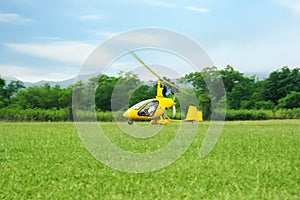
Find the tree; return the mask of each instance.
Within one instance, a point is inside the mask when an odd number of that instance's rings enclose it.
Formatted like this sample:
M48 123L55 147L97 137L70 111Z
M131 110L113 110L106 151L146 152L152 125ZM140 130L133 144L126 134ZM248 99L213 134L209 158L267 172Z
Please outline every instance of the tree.
M98 85L96 89L95 95L95 99L96 109L104 111L111 111L111 99L114 88L119 78L113 77L106 75L102 75L98 77Z
M244 107L248 107L248 108L252 107L253 102L251 102L251 98L252 98L255 88L254 86L255 82L255 78L254 76L250 77L246 77L243 73L237 71L232 67L229 64L225 69L221 70L220 70L226 91L227 97L227 102L229 106L229 108L234 109L239 109L243 106Z
M4 102L5 86L6 85L5 80L0 77L0 108L4 107L5 103Z
M14 103L15 97L16 99L17 94L21 89L25 88L23 82L16 80L18 81L9 81L11 82L7 85L6 86L5 80L0 78L0 108L5 107L3 106L7 106L10 104Z
M241 72L234 70L233 66L227 65L225 69L221 70L220 71L221 76L222 74L222 79L227 93L232 92L233 88L237 85L236 84L243 82L247 79Z
M183 82L191 83L192 85L195 89L199 89L199 92L204 93L208 93L208 89L204 79L202 76L201 72L196 72L192 73L185 75L185 77L180 81Z
M90 110L94 105L95 99L93 99L93 93L95 92L94 85L93 81L92 81L89 83L82 80L80 80L71 86L73 92L72 97L72 105L74 110Z
M293 92L295 91L292 92L285 97L280 99L279 99L277 108L283 108L288 109L299 108L300 106L300 92Z
M60 92L61 90L59 85L57 85L51 88L51 86L47 83L41 86L35 86L29 87L25 90L20 90L16 98L16 103L24 109L29 108L39 108L43 109L60 108L59 101Z
M138 87L138 88L134 90L130 97L129 104L130 107L137 103L147 99L154 98L156 95L156 84L148 85L144 84Z
M18 92L22 89L25 88L24 83L18 80L17 81L13 80L7 85L6 90L6 98L10 98L15 97Z
M277 104L279 99L280 99L287 96L287 95L293 91L298 92L300 92L300 68L296 68L292 70L285 66L279 70L273 71L265 81L264 86L264 97L266 101L271 100L276 106Z
M2 93L4 88L6 84L5 80L0 77L0 94L4 94Z
M64 89L61 89L59 92L59 94L58 103L60 108L62 108L71 107L72 103L72 86L69 87Z
M123 110L127 110L130 105L130 99L134 91L142 85L142 82L138 79L137 75L130 72L126 73L122 72L119 74L119 78L114 88L111 100L112 111Z
M191 83L196 90L197 88L197 92L201 93L202 94L209 94L214 97L217 101L219 100L225 95L223 87L224 87L221 75L216 67L212 66L214 67L207 67L202 69L201 72L196 72L188 74L184 77L185 82Z
M226 102L226 100L224 101L225 96L225 92L223 83L221 75L216 67L212 66L214 67L208 67L203 69L199 72L195 72L190 74L188 74L184 77L185 81L193 85L198 99L198 104L203 112L203 117L204 119L208 119L211 117L211 113L216 111L218 110L219 111L224 109L224 104L218 102ZM212 105L215 105L213 109L215 110L212 110Z
M240 109L241 107L241 102L246 100L250 100L253 94L254 79L252 78L243 77L245 78L239 82L236 83L232 89L232 91L231 92L227 92L227 96L228 100L229 108L234 109Z

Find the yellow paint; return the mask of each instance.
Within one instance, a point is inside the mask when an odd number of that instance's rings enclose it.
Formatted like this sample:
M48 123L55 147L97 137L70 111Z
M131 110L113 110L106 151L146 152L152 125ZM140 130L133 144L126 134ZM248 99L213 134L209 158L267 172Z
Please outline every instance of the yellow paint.
M150 120L152 124L167 124L171 121L175 121L165 115L166 109L167 109L175 105L175 102L171 98L167 98L163 96L164 84L170 85L172 87L186 94L190 94L184 90L183 90L172 83L162 79L162 78L147 65L132 51L129 52L147 69L156 77L158 78L157 87L157 94L155 99L151 99L145 100L133 106L126 111L126 112L122 115L130 121L127 122L131 125L133 120ZM187 115L187 119L183 120L175 120L178 121L202 121L202 112L197 111L196 107L190 106L189 111Z
M130 120L141 120L150 121L151 124L162 124L164 125L169 123L170 122L174 121L178 122L187 121L202 121L202 112L197 110L196 106L189 106L188 112L185 120L174 120L165 115L166 110L176 104L173 100L174 99L163 97L163 89L164 87L162 82L158 80L157 89L157 95L155 99L148 99L137 104L128 109L122 116ZM150 115L151 114L145 115L148 108L149 107L151 107L151 104L155 104L155 102L158 103L154 113Z
M189 106L185 121L203 121L202 112L197 110L196 106Z

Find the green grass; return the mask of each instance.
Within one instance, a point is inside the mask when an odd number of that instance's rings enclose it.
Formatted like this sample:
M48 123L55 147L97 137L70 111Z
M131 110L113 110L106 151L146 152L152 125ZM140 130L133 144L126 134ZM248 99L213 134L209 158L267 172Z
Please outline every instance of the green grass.
M201 144L208 126L207 122L201 123L199 132L187 152L179 159L169 166L154 172L138 174L131 174L114 170L100 163L87 152L80 140L73 123L0 123L0 199L34 199L38 198L65 199L199 199L300 199L300 156L300 120L283 120L281 121L264 121L226 122L221 136L213 151L204 159L199 159L198 155ZM175 135L177 124L170 124L163 128L161 133L149 139L135 139L122 133L111 123L102 123L104 130L109 130L108 136L117 145L126 150L136 152L146 152L153 151L167 144Z

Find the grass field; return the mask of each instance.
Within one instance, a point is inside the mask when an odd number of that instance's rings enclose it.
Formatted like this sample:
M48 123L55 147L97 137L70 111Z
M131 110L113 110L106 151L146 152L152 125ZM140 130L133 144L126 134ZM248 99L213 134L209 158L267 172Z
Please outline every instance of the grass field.
M171 165L158 171L148 173L134 174L116 171L100 163L85 150L80 140L73 123L0 123L0 169L0 199L33 199L37 198L66 199L300 199L300 120L283 120L281 121L262 121L226 122L221 136L213 151L204 160L198 157L199 149L208 126L207 122L202 123L199 132L194 141L186 153ZM148 140L142 139L135 139L119 132L112 123L102 123L104 129L111 130L108 136L115 144L128 151L145 152L152 151L165 145L174 137L173 131L176 124L168 124L160 134Z

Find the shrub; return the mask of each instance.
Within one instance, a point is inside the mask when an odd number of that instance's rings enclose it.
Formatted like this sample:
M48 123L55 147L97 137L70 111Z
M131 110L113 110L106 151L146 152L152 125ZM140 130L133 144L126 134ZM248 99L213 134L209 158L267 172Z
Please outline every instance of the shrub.
M113 113L111 112L97 112L96 114L98 121L105 121L103 122L113 121Z
M38 108L34 108L22 109L18 107L6 107L0 110L0 120L13 121L69 121L71 120L70 115L70 109L68 108L54 109L56 108L46 110Z
M68 121L72 121L72 117L70 108L54 109L50 109L46 110L38 108L21 109L17 107L7 107L0 109L0 120L11 121ZM300 119L300 108L296 108L292 109L268 110L226 110L226 120L230 121L235 120L256 120L279 119ZM98 121L106 122L113 121L127 121L123 116L123 111L111 112L105 112L99 111L95 113L94 112L78 110L76 116L78 121L95 121L97 116ZM222 119L222 111L214 113L216 114L215 119ZM175 119L180 119L185 116L180 115L179 111L176 115Z
M227 110L226 115L226 120L230 121L235 120L263 120L272 119L273 117L273 112L268 110Z
M300 108L295 108L293 109L281 109L276 111L276 118L281 119L300 119Z

